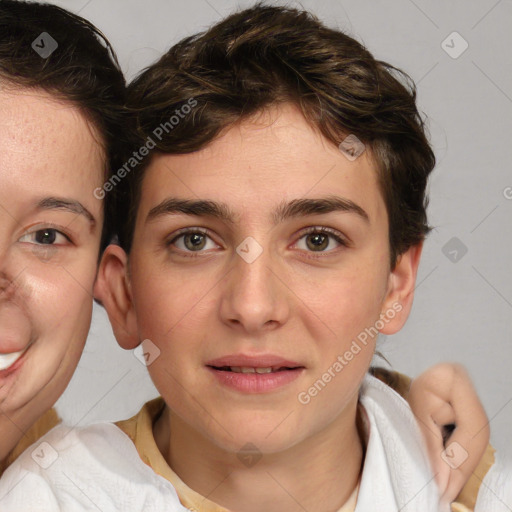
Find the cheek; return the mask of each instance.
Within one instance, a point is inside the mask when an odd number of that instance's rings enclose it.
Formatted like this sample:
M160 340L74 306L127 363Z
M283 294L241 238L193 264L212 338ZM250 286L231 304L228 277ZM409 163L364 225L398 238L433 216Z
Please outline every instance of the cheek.
M387 284L386 274L376 268L374 269L364 263L332 272L313 283L296 283L297 295L302 299L305 306L303 310L303 318L307 318L311 329L316 323L318 331L322 330L328 334L328 338L339 344L346 343L367 327L373 324L379 316L384 298Z
M92 308L92 291L95 274L95 269L93 261L83 261L80 265L54 266L47 265L43 268L34 268L28 277L28 305L34 328L40 336L47 339L46 343L52 346L59 347L59 350L67 350L73 347L75 340L81 341L87 334L90 324L90 319Z
M65 389L79 361L89 330L92 313L92 297L89 291L92 287L94 273L89 270L80 272L76 267L63 268L46 266L46 273L32 266L31 273L25 273L22 285L24 296L24 305L30 326L33 345L30 349L19 377L10 389L7 407L15 410L21 403L28 403L33 399L37 400L37 408L50 407ZM68 272L73 272L72 278Z
M211 295L207 292L213 284L213 280L207 281L203 275L195 275L190 272L184 272L178 269L164 266L144 264L144 258L151 262L149 254L131 262L133 267L138 269L131 282L132 296L136 298L135 306L140 339L149 338L159 346L176 332L190 329L191 334L195 331L197 337L198 319L205 310L205 306Z

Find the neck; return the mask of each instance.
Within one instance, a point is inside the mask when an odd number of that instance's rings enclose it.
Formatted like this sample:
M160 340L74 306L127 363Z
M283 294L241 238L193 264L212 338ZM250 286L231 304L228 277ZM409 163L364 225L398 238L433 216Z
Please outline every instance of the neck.
M0 409L0 430L1 434L0 445L0 475L7 465L7 459L12 451L24 436L30 425L23 422L15 415L9 416L5 414Z
M358 429L356 418L358 408L356 400L340 419L314 435L286 450L278 453L265 453L257 462L245 468L237 458L237 454L222 449L191 428L167 408L154 425L155 439L160 450L170 466L189 487L208 499L228 509L243 512L254 512L264 510L268 512L302 512L307 509L325 512L335 512L346 502L356 487L359 480L363 457L363 446Z

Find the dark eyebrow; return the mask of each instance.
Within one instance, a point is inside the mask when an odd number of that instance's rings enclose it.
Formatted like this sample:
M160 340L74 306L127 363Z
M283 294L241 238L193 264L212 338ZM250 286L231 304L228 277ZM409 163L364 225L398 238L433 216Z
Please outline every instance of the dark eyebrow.
M78 201L69 199L52 197L48 197L41 200L37 205L38 208L43 209L49 210L56 209L61 209L69 211L76 214L85 216L92 225L96 225L96 220L89 210L85 207Z
M272 216L274 223L277 224L291 218L310 215L318 215L338 211L354 213L369 223L369 217L365 210L351 200L335 196L330 196L325 198L313 199L296 199L287 203L283 202L276 209ZM238 216L234 214L226 204L207 200L185 200L174 198L168 198L150 210L146 219L146 223L165 215L182 213L187 215L204 216L214 217L232 224L236 223Z
M231 211L227 205L208 200L185 200L173 198L168 198L150 210L146 219L146 223L151 221L163 215L176 214L182 213L187 215L204 216L214 217L232 224L237 221L238 216Z
M282 222L287 219L303 216L324 214L338 211L350 213L354 213L359 216L367 222L369 222L369 216L365 210L351 200L335 196L327 196L329 197L314 199L296 199L289 202L280 204L272 216L276 224Z

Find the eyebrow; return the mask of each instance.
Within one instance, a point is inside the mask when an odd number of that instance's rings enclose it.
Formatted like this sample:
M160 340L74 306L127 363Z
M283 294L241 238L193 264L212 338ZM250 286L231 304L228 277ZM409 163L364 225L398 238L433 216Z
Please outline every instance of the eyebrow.
M273 215L273 219L276 224L285 220L298 217L310 215L316 215L325 214L333 212L343 212L355 214L364 220L369 224L369 217L366 211L360 206L354 202L348 199L335 196L328 196L328 197L316 199L296 199L289 202L279 205Z
M351 200L335 196L330 196L322 198L295 199L289 202L284 202L279 205L272 214L273 223L278 224L288 219L311 215L317 215L340 211L355 214L369 224L369 217L366 211ZM150 210L145 221L147 223L163 216L181 214L203 217L213 217L231 224L235 224L239 217L226 204L208 200L188 200L173 198L168 198Z
M37 206L39 209L50 210L66 210L75 214L82 215L94 226L96 223L96 219L89 210L78 201L64 198L51 197L47 197L38 202Z

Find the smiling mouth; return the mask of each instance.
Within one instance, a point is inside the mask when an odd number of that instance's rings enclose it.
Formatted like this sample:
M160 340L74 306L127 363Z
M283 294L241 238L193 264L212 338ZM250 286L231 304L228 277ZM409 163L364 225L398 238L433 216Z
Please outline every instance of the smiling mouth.
M230 366L223 366L219 367L210 365L207 365L211 368L218 371L238 373L249 374L267 374L280 372L285 371L290 371L303 369L305 367L285 367L281 366L265 367L252 367Z
M21 356L25 353L26 349L21 351L7 354L0 354L0 371L3 371L8 369L16 363Z

